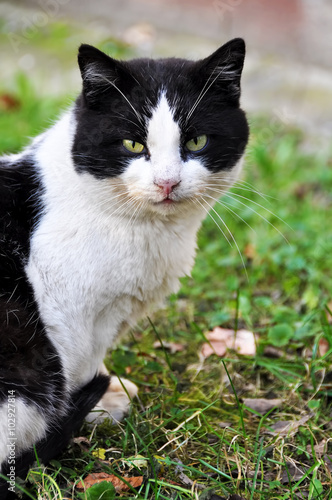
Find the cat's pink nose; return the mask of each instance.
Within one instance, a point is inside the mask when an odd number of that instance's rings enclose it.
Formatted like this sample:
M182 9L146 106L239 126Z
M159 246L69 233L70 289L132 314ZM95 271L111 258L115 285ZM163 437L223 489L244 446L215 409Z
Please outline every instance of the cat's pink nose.
M159 181L155 181L155 183L158 187L162 189L163 193L165 196L169 196L169 195L178 184L179 186L180 181L176 180L169 180L165 181L157 180Z

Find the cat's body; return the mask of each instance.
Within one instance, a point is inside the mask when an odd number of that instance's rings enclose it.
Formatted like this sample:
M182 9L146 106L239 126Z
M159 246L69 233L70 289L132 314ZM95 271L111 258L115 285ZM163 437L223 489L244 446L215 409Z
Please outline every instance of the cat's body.
M248 135L247 121L239 108L240 80L244 56L244 41L237 39L224 46L209 58L195 63L179 59L159 60L137 60L126 63L116 62L90 46L80 47L79 62L83 78L83 92L73 107L49 130L40 136L22 154L3 158L0 162L0 203L2 218L0 249L0 462L4 474L8 473L8 397L12 395L15 403L15 446L16 474L24 473L32 458L31 447L36 444L41 460L47 461L64 445L72 431L95 405L107 388L108 380L102 373L102 359L116 336L135 324L150 308L161 304L166 296L178 289L180 277L190 273L194 261L197 230L206 214L208 197L216 197L215 189L227 189L238 176Z
M180 218L175 215L161 218L154 215L135 218L134 211L136 207L129 206L127 213L120 213L125 196L117 178L109 182L103 199L99 185L101 181L88 175L77 175L70 161L61 171L60 177L54 170L47 172L46 185L50 186L47 195L49 202L48 210L34 234L27 274L33 286L42 317L48 318L48 327L52 334L52 339L61 357L65 376L70 390L76 389L89 381L98 370L105 353L117 334L131 326L155 303L160 305L167 294L177 291L179 277L188 274L193 264L196 234L201 218L197 213L188 213ZM50 141L46 138L38 153L41 164L43 154L50 155L57 162L57 143L67 144L72 114L68 113L52 131ZM74 330L80 332L79 339L71 335ZM70 143L67 147L70 152Z

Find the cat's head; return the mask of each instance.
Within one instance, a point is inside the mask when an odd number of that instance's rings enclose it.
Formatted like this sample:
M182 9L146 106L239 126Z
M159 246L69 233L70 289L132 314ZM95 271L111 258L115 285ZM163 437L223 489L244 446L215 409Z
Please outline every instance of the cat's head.
M241 167L241 161L248 139L248 127L244 112L239 108L240 82L245 53L245 45L243 39L233 39L204 60L194 61L179 59L139 59L128 61L117 61L90 45L82 45L79 50L78 60L83 80L83 90L77 101L75 113L77 123L72 154L77 173L92 175L109 191L110 203L116 199L123 207L123 213L159 214L166 217L187 211L202 210L202 205L211 204L208 195L216 198L236 180Z

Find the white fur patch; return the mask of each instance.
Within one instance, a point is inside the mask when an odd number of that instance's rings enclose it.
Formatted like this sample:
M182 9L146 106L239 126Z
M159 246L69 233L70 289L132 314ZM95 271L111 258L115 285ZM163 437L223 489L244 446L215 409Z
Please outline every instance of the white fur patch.
M30 448L45 436L46 428L46 423L43 414L35 407L24 403L22 399L18 398L8 406L6 402L0 408L0 465L7 457L12 458L18 457L19 453Z

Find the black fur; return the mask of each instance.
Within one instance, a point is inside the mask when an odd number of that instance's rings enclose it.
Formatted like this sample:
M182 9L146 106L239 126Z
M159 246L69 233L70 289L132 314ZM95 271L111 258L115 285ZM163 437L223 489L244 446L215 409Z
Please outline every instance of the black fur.
M29 469L35 460L37 456L40 463L47 464L50 460L58 455L65 448L73 434L78 430L87 414L91 411L101 398L109 385L109 377L104 375L98 375L83 388L74 393L68 404L68 410L66 415L58 422L56 426L51 427L44 439L36 443L35 450L30 450L17 457L15 464L15 472L17 477L25 478ZM0 478L0 499L17 498L8 491L8 483L4 480ZM5 476L9 473L9 466L7 463L3 468L2 474Z
M206 167L213 172L231 169L242 155L248 140L249 131L244 112L239 107L240 81L245 53L244 40L236 39L226 44L205 60L196 62L180 59L166 59L160 60L138 59L127 62L119 62L88 45L81 45L78 58L84 84L82 93L76 103L76 116L78 124L72 152L74 161L79 172L87 171L98 178L116 177L123 172L132 156L122 145L122 139L132 139L146 145L147 133L146 123L151 116L151 109L157 104L160 94L164 90L182 131L182 156L185 161L193 155L185 147L186 141L205 133L209 138L208 146L202 151L194 154L202 158ZM206 89L206 95L199 103L191 115L191 111L202 94L202 89Z
M51 341L45 333L44 326L38 314L38 308L24 270L29 255L31 234L42 212L40 202L42 189L35 170L33 155L29 155L13 163L4 159L0 163L0 361L0 403L6 403L10 394L14 391L15 400L23 399L26 404L34 405L39 411L43 410L45 417L49 424L49 430L46 438L36 444L36 450L41 462L46 463L60 452L68 442L72 433L79 427L85 417L106 391L109 381L108 377L98 376L69 399L65 396L64 381L61 362ZM17 477L24 477L35 458L34 452L30 450L15 458L15 472ZM5 499L9 485L0 481L0 500ZM9 466L5 461L0 467L5 476ZM58 417L66 412L66 416Z
M29 255L30 237L33 227L36 223L41 209L39 202L42 190L36 174L32 155L12 163L1 161L0 166L0 211L1 215L0 238L0 397L0 403L7 400L9 390L15 390L15 396L20 397L34 405L46 407L48 402L54 398L54 406L59 399L63 388L61 363L50 340L46 336L29 283L26 278L24 268Z

